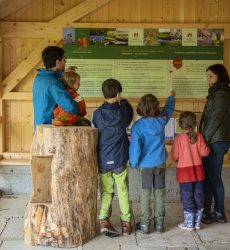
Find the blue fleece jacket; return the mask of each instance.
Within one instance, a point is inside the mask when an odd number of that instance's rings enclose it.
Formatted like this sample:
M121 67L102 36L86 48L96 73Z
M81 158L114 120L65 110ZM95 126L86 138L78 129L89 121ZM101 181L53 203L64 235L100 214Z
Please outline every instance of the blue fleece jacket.
M120 104L116 103L110 104L106 102L94 112L92 124L93 122L94 127L98 128L99 132L98 152L99 158L99 166L100 172L104 173L117 168L125 166L128 160L129 156L129 142L127 134L126 129L132 121L133 115L133 111L132 107L126 99L121 99Z
M62 109L73 114L77 114L78 110L77 106L75 102L71 97L70 93L64 88L60 80L60 78L64 71L55 71L44 69L39 69L34 81L33 88L33 94L34 116L34 127L36 130L36 125L41 124L51 124L53 117L53 110L56 104L62 107Z
M156 117L152 117L142 118L135 122L132 128L131 132L131 136L129 152L130 164L131 168L137 168L135 167L146 168L155 167L162 164L166 161L167 157L167 153L164 142L165 138L165 127L167 123L172 115L174 111L175 105L175 99L173 96L169 96L165 106L162 110L160 115Z

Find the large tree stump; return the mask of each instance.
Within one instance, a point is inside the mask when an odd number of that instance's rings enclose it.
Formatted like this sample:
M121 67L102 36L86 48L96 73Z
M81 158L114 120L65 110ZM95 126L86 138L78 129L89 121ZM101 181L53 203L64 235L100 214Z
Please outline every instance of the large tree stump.
M55 127L51 125L39 125L31 147L31 168L33 183L33 192L30 201L27 206L25 214L24 228L25 234L25 242L30 245L38 245L60 247L74 247L82 245L91 239L96 236L97 206L97 176L98 172L96 147L97 143L98 133L97 129L86 127Z

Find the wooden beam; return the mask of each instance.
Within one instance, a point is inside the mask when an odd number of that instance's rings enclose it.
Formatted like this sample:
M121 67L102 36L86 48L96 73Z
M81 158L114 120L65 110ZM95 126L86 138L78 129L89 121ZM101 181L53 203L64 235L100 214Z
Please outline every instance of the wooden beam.
M3 38L51 38L55 37L62 38L62 28L66 27L75 28L135 28L202 28L224 28L224 35L225 39L230 39L230 23L72 23L63 21L65 22L52 23L54 22L1 22L2 30L2 34L1 34ZM33 31L31 34L31 30Z
M7 1L8 0L0 0L0 5L3 3ZM2 6L0 6L0 7L1 7Z
M14 100L21 101L32 101L32 93L30 92L8 92L3 95L3 100L12 100L16 101Z
M33 52L29 54L29 56L22 61L3 81L3 95L4 95L8 92L9 92L15 88L20 81L33 69L34 69L41 59L41 51L45 48L50 45L57 45L57 41L60 41L58 40L50 40L44 39L33 51Z
M9 91L13 90L22 79L41 61L41 51L46 47L50 45L51 41L44 39L30 54L30 55L19 64L3 81L3 93L9 92ZM112 0L85 0L85 1L79 4L68 11L53 19L49 22L58 22L62 21L69 22L73 22L80 19L98 8L111 1ZM59 40L53 41L53 45L57 45L60 41L61 38L57 39Z
M230 24L228 23L168 23L70 23L64 22L60 23L40 22L2 22L2 36L4 37L31 38L31 37L35 38L54 37L60 37L61 39L62 33L62 27L81 28L89 28L87 27L94 28L224 28L225 39L230 39ZM33 30L33 34L31 34L31 30Z
M106 4L110 2L112 0L93 0L95 1L90 0L86 0L71 9L67 11L55 18L50 21L55 23L60 22L74 22L86 16L90 13L101 7Z
M2 43L2 39L0 36L0 115L1 119L0 126L0 153L2 153L5 149L5 138L4 131L5 133L4 118L4 109L2 95L2 77L3 65L3 61L2 56L3 58Z
M21 9L27 5L31 2L33 1L29 0L19 0L21 1L15 0L6 1L1 1L3 2L0 7L0 20L1 20L10 15L16 12Z

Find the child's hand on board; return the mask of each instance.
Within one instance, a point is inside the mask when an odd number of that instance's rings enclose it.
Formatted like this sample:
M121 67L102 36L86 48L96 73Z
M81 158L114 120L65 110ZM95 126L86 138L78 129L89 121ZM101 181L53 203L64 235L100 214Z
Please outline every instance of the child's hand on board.
M65 70L65 72L71 72L69 71L76 72L77 67L75 66L68 66Z
M174 96L175 97L176 96L176 92L175 89L172 89L170 92L170 96Z

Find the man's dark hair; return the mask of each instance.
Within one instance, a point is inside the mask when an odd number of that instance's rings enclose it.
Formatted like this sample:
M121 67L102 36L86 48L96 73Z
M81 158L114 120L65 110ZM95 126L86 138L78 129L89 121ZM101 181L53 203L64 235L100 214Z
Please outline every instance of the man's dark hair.
M56 60L62 60L62 59L64 56L64 50L62 48L55 46L47 46L42 52L42 56L43 62L47 70L48 69L56 66Z
M147 94L143 96L139 102L137 108L137 112L140 116L145 117L154 117L159 115L160 113L159 101L158 100L154 95L150 94Z
M105 99L114 98L118 95L117 94L122 92L122 87L120 82L114 79L108 79L104 81L102 85L102 91L105 98Z
M224 65L222 64L215 64L210 66L206 69L206 73L209 69L214 75L216 75L218 79L218 83L219 82L229 83L230 81L228 73Z

